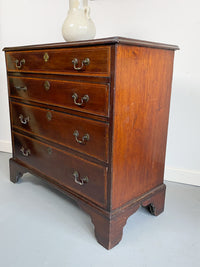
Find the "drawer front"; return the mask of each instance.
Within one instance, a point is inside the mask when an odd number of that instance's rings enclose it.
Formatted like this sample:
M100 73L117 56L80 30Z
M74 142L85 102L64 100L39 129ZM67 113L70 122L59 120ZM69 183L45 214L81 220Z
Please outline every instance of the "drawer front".
M42 103L68 108L80 111L104 116L108 116L109 85L102 84L98 84L79 82L63 81L47 79L28 78L14 77L9 77L10 96L15 97L22 99L34 101L38 101Z
M59 184L74 191L75 192L91 200L104 208L106 206L107 186L106 188L107 180L107 168L90 162L74 156L61 150L56 149L36 140L24 136L20 134L14 134L14 158L24 162L27 166L37 170L49 177Z
M37 107L26 105L24 104L12 103L11 107L12 111L12 125L26 131L33 133L33 134L68 147L89 155L103 161L108 162L108 123L99 122L71 115L64 113Z
M36 50L32 51L24 51L8 52L6 53L7 67L8 71L27 72L53 73L64 74L81 75L110 76L110 52L111 48L108 46L100 46L96 47L71 48L63 49Z

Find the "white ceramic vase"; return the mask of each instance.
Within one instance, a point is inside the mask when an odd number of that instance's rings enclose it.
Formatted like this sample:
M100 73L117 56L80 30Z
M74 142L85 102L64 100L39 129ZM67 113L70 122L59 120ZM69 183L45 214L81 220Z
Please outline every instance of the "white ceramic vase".
M62 29L62 33L65 40L68 41L75 41L92 39L95 37L96 31L95 26L93 22L90 17L90 9L88 6L88 0L69 0L69 8L68 15L64 22Z

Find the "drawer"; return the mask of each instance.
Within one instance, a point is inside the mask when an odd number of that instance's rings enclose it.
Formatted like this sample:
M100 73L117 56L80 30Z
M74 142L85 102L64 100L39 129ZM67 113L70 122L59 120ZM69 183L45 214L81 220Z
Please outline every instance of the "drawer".
M40 50L26 51L6 52L7 70L16 72L32 72L61 74L82 75L110 76L110 56L111 46L98 46L96 47L68 48L66 49L56 49Z
M12 117L12 125L26 131L38 136L60 144L76 150L103 161L108 162L108 129L109 127L107 123L92 120L60 112L18 103L11 103Z
M109 85L103 84L99 84L79 82L64 81L47 79L13 77L9 77L8 80L9 81L10 95L12 97L16 97L22 99L40 102L46 104L58 106L80 111L104 116L108 116Z
M26 166L35 169L54 180L57 183L91 200L104 208L106 206L107 186L107 168L90 162L88 161L72 155L63 151L47 145L43 143L16 133L15 133L13 138L14 142L14 157L21 161L25 163Z

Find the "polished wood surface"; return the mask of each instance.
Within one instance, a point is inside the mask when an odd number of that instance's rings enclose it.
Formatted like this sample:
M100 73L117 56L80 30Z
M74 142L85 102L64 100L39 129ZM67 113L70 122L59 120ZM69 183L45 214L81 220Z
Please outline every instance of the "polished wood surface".
M17 182L24 173L29 172L40 177L75 200L91 217L95 230L97 241L107 249L114 247L121 240L124 226L128 217L134 213L140 206L146 207L153 215L158 215L164 210L165 198L165 187L163 180L169 110L173 65L174 50L179 47L169 45L118 37L104 39L67 43L5 48L6 53L13 150L13 156L10 161L10 178L13 183ZM91 59L90 64L85 66L80 70L75 70L72 61L73 57L79 58L78 65L86 57ZM25 61L19 69L14 66L17 58L20 62L24 57ZM43 57L46 52L50 58L45 62Z
M77 193L98 204L99 206L106 207L106 192L107 168L90 162L53 147L25 136L15 132L14 137L14 157L18 160L23 162L27 168L31 167L45 174L49 177L65 187L69 188L73 190ZM74 170L78 172L81 178L88 176L88 182L83 185L76 184L73 174ZM28 157L23 155L22 148L24 148L25 155L29 149Z
M31 132L35 135L42 137L54 142L61 144L89 155L95 157L100 160L107 162L108 160L108 132L109 128L108 124L71 115L47 109L32 106L14 102L11 104L12 116L12 124L14 128L19 128L25 131ZM82 143L78 143L74 135L74 131L78 131L79 135L77 139L82 142L83 135L89 134L89 140L86 140ZM28 119L27 124L24 124L27 117Z
M7 68L9 72L35 73L43 73L79 75L110 76L110 47L100 46L96 48L92 47L86 48L79 48L78 50L73 48L62 49L30 51L23 51L7 52L6 57L7 64ZM73 59L77 58L78 62L74 67L81 67L84 59L88 58L90 61L88 65L84 65L79 71L74 68ZM45 62L45 54L48 54L48 58ZM19 61L16 66L16 60ZM21 67L16 67L20 65L21 61Z
M9 52L7 51L22 51L44 49L66 48L74 47L78 47L78 48L82 47L93 46L106 45L118 45L116 44L124 45L128 45L140 47L149 47L158 49L177 50L179 49L179 47L175 45L165 44L156 42L152 42L143 40L139 40L125 37L116 36L114 37L110 37L98 39L69 42L47 44L31 45L22 46L14 47L6 47L2 50Z
M10 96L23 100L31 101L43 103L49 105L57 106L88 113L104 116L109 116L108 110L109 92L109 84L103 84L83 82L66 81L62 81L57 79L33 78L27 77L21 77L9 76ZM81 103L82 99L85 95L88 95L89 99L86 103L84 100L82 105L74 104L73 94L77 94L78 98L76 101L79 104ZM45 83L49 84L49 87L45 88Z
M134 198L163 183L164 168L167 134L169 107L171 91L172 72L173 66L173 51L157 49L121 46L117 47L116 72L115 97L114 106L115 110L113 136L113 162L112 167L113 171L112 204L112 208L117 208Z

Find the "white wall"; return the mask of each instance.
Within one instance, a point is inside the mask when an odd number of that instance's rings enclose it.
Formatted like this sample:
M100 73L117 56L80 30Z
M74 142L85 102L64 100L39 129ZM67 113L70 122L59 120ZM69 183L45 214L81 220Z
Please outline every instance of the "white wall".
M91 15L95 22L97 30L96 38L118 35L151 41L155 41L179 45L181 50L176 52L175 58L174 73L171 104L166 163L166 169L165 178L172 180L200 185L200 143L199 139L200 133L200 122L199 118L200 110L200 54L199 50L200 44L200 15L199 17L200 3L198 0L125 0L95 0L89 2L91 9ZM61 27L68 10L68 0L32 0L0 0L0 50L5 46L11 46L55 42L63 41L61 34ZM7 89L4 57L3 52L0 52L0 143L0 150L6 151L10 149L10 135L8 110Z

